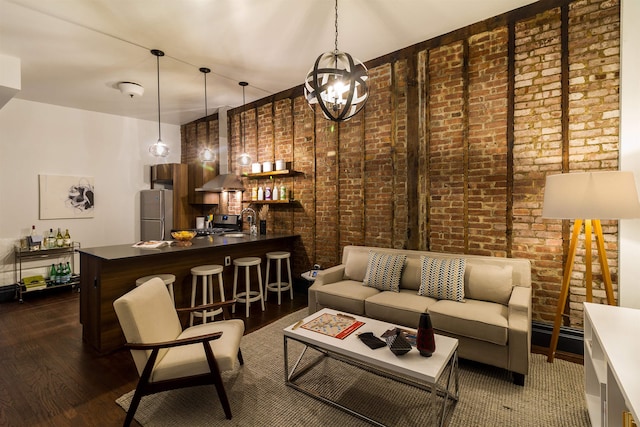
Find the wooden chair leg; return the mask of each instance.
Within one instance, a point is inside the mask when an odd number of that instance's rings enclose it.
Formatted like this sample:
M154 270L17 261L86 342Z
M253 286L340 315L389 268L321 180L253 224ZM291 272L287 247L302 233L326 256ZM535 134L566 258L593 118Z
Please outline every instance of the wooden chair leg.
M136 389L128 410L126 416L125 420L123 424L124 427L129 427L134 418L135 413L138 407L141 400L142 394L141 390L138 386Z

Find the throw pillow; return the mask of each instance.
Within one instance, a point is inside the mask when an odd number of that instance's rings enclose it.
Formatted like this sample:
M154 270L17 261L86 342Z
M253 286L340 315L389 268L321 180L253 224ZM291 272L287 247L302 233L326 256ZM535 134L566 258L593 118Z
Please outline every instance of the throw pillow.
M502 266L492 265L480 265L475 264L467 266L467 278L465 288L465 294L468 298L499 303L499 304L508 305L513 286L513 269L511 265Z
M406 255L392 254L382 253L370 251L367 267L367 271L363 283L364 285L385 291L399 292L399 285L404 264L406 259Z
M418 291L418 295L431 297L439 299L444 299L462 302L464 299L464 274L466 263L465 259L461 258L441 259L424 256L420 258L422 259L421 275L421 284Z

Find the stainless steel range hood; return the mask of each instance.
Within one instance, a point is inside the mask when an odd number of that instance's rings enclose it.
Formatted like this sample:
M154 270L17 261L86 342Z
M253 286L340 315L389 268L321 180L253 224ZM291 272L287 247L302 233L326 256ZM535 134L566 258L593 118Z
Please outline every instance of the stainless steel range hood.
M219 193L225 191L244 191L245 189L240 179L237 175L229 173L229 163L227 133L228 125L227 112L230 107L222 107L218 109L219 125L219 166L220 174L194 191Z

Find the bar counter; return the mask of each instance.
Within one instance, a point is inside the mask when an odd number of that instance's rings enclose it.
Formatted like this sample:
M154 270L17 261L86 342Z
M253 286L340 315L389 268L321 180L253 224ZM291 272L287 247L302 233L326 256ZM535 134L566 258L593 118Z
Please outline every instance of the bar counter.
M175 275L174 291L177 308L190 306L191 286L190 268L201 265L212 264L225 265L225 258L232 260L239 257L252 256L261 257L263 262L262 268L264 276L266 258L265 253L273 251L288 251L293 253L294 244L299 235L295 234L271 234L255 236L244 234L243 237L215 236L194 237L191 246L179 246L173 245L155 249L133 247L133 244L86 248L80 249L80 321L83 327L83 340L100 354L108 353L123 347L125 340L113 308L113 302L119 297L135 287L135 280L146 275L167 273ZM227 300L232 298L233 277L233 264L224 267L225 296ZM214 292L216 302L220 299L217 281L214 279ZM201 304L200 288L198 295Z

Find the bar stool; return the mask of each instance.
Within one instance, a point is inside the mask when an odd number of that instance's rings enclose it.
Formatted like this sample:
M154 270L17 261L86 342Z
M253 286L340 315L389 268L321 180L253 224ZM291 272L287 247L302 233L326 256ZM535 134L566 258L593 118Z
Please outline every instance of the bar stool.
M265 300L269 299L268 298L269 291L276 292L278 293L278 305L281 305L281 292L289 290L291 299L293 300L293 294L292 279L290 263L290 252L280 251L275 252L268 252L266 255L267 260L266 277L266 285ZM286 259L288 274L288 282L282 282L281 277L281 260ZM276 262L276 282L272 283L269 283L270 277L270 266L272 260Z
M246 303L246 317L249 317L250 309L250 303L259 300L261 303L262 312L265 308L263 294L262 276L260 267L261 263L261 257L242 257L242 258L233 259L234 269L233 298L238 302L242 302ZM258 291L250 291L250 266L256 266L258 278ZM238 275L239 267L245 267L245 291L238 293L237 288ZM235 303L232 308L232 312L235 313Z
M151 279L157 277L161 279L167 286L170 296L175 306L174 291L173 285L176 279L175 275L171 274L156 274L154 275L150 275L142 277L137 279L135 285L137 287L141 285Z
M222 277L223 266L219 265L202 265L191 268L192 282L191 307L196 306L197 281L200 276L202 279L202 305L208 304L214 302L213 282L213 276L217 274L221 301L225 301L223 275ZM201 312L190 312L190 326L193 326L194 317L201 317L203 324L207 323L207 318L214 318L214 316L221 313L223 309L219 308L208 313L206 309Z

